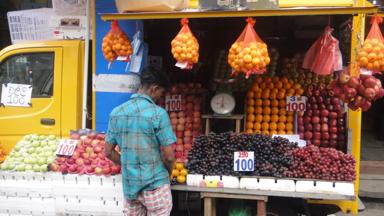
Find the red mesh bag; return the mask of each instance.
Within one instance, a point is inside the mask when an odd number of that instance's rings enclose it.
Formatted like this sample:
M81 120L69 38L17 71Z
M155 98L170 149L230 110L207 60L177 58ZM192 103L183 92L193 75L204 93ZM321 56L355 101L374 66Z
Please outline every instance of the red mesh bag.
M106 60L110 62L114 61L117 57L124 61L129 61L130 56L133 52L130 41L128 37L122 30L119 26L117 21L116 20L111 22L111 28L107 35L103 37L102 48L103 54Z
M186 18L182 18L184 19L181 19L181 24L182 28L181 29L171 43L171 51L173 56L176 60L177 62L176 66L177 66L183 69L192 69L193 64L195 64L198 62L199 54L199 44L197 40L190 29L188 24L189 22L190 21Z
M303 68L308 69L317 74L322 75L328 75L335 71L342 70L342 57L341 52L339 46L339 41L331 35L333 30L331 27L327 26L324 31L324 34L318 39L316 41L310 48L306 53L304 59L303 64Z
M242 33L232 45L229 50L228 59L229 64L233 70L233 74L235 75L239 73L245 73L247 79L251 74L261 74L266 71L266 67L270 61L267 45L263 42L254 29L254 26L256 22L253 18L247 18L246 20L247 24Z
M359 52L358 57L358 64L360 68L369 70L370 71L377 72L384 71L384 39L379 26L383 21L382 17L374 16L371 20L371 28L363 45Z

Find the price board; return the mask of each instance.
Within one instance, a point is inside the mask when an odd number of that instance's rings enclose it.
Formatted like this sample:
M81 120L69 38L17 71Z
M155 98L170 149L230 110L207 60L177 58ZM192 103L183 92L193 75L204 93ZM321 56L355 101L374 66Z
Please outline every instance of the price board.
M182 97L181 95L167 95L165 99L166 110L169 111L181 111L181 107Z
M28 107L32 106L31 105L32 86L30 85L20 84L8 83L6 84L2 84L1 103L5 106Z
M61 139L57 147L56 151L56 155L68 156L72 156L76 148L78 141L79 140L65 139Z
M306 97L304 96L287 96L286 99L286 110L291 112L292 111L298 111L302 112L306 110Z
M254 171L254 152L252 151L237 151L239 152L234 152L234 171L242 171L249 172Z

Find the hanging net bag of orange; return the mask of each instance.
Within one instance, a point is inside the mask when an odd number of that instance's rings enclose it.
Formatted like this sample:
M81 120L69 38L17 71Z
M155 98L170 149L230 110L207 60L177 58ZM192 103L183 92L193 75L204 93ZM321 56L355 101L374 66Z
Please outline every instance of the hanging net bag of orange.
M176 60L177 61L176 66L181 68L182 69L192 69L193 65L197 63L198 62L199 54L199 44L197 40L190 29L188 24L189 22L190 21L186 18L182 18L184 19L181 19L181 24L182 28L181 29L171 43L171 51L173 56Z
M254 26L256 22L253 18L247 18L246 20L247 24L242 33L232 45L229 50L228 57L228 62L233 70L232 74L236 75L239 73L244 73L247 79L251 74L262 74L266 71L266 67L270 62L267 45L263 42L254 29Z
M303 61L303 65L302 65L304 69L308 69L315 73L319 75L329 75L335 71L339 71L342 70L342 55L339 46L339 42L336 38L332 36L333 28L327 26L324 31L323 35L315 41L315 42L309 49L306 53Z
M111 63L112 62L116 59L123 61L127 61L128 62L133 51L129 38L123 31L119 26L117 21L115 20L111 22L111 29L103 39L102 46L102 51L105 59L107 60Z
M384 39L379 26L383 22L383 18L379 16L373 16L371 19L371 28L363 45L359 52L358 57L358 64L361 70L362 69L368 70L376 73L384 70Z

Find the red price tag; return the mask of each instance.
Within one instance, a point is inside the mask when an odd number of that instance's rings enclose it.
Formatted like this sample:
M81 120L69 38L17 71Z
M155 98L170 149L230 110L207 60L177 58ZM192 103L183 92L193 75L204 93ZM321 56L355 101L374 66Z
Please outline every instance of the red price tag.
M182 99L181 95L167 95L165 99L166 110L169 111L181 111L181 105Z
M78 140L65 139L61 139L57 147L56 154L56 155L71 156L72 156L76 148L78 141Z
M286 110L291 112L292 111L298 111L302 112L306 110L306 97L304 96L290 96L286 97Z

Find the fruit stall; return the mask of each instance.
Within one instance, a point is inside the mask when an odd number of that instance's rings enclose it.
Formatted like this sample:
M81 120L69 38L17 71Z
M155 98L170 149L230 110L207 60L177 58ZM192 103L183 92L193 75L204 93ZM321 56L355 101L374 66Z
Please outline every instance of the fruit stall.
M374 16L370 31L377 31L374 37L370 33L365 41L366 14L375 14L378 8L365 1L340 1L310 1L302 2L280 1L278 5L249 5L246 10L240 3L234 8L223 8L200 1L201 10L191 8L179 11L108 13L98 13L96 2L93 52L93 58L104 71L120 69L140 71L144 61L153 66L166 69L173 84L159 104L168 111L177 140L174 146L176 161L171 177L173 191L196 192L204 199L204 215L221 215L216 207L217 198L256 200L257 215L267 215L266 203L269 197L287 197L302 198L312 203L337 205L343 212L358 213L358 200L360 153L361 112L368 110L374 102L384 96L384 90L376 77L384 68L384 42L379 29L380 19ZM63 139L54 136L31 134L21 139L8 156L4 156L0 145L0 213L26 215L82 214L87 215L120 215L123 208L120 168L104 156L104 133L86 129L71 130L71 136ZM116 0L119 11L132 9L122 3ZM112 98L95 91L96 106L102 97ZM125 32L124 24L135 26L133 31ZM140 5L130 5L138 10ZM312 31L313 26L321 31ZM301 27L297 31L292 26Z

